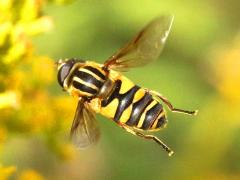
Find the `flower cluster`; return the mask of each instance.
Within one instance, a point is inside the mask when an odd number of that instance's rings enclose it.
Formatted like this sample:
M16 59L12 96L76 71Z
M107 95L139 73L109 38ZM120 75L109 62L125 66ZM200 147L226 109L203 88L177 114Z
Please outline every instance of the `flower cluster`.
M224 97L233 102L240 102L240 98L239 94L240 88L240 73L239 69L240 65L240 36L238 35L229 46L225 45L226 46L216 48L213 52L211 56L214 62L212 63L214 63L212 67L213 71L215 77L214 84L217 89Z
M58 142L58 133L66 125L66 118L61 114L72 114L74 111L73 100L54 95L50 90L51 85L55 83L55 75L56 71L53 60L46 56L41 56L36 54L31 38L52 29L53 25L51 18L43 15L42 9L46 1L42 0L25 0L21 1L15 0L4 0L0 2L0 83L0 142L3 146L11 133L32 134L42 134L46 135L46 141L59 156L65 159L70 158L72 151L68 144ZM13 167L1 168L0 171L1 179L6 178L14 172L17 168ZM37 180L42 178L33 171L26 172L21 175L22 179L27 179L24 177L38 177ZM65 1L55 1L61 3Z

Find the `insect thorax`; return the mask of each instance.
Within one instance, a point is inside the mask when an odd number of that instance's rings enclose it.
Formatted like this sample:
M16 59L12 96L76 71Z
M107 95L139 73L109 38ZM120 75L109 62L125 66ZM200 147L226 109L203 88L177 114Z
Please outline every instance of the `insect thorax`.
M100 90L104 84L107 78L106 76L107 74L101 67L99 64L91 62L87 62L82 66L76 67L71 74L69 78L71 78L69 80L71 83L69 90L71 94L76 94L80 97L89 97L87 98L95 97L98 95Z

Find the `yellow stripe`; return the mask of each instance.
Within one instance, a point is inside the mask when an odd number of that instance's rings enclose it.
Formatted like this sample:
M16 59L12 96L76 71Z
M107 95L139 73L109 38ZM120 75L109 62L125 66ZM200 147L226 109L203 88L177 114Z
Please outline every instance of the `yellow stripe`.
M101 107L100 111L100 115L101 113L102 115L111 119L113 119L118 106L119 102L117 98L115 98L112 102L105 107Z
M67 92L70 92L68 93L74 97L77 97L85 95L87 96L91 96L92 94L85 92L81 91L78 89L77 89L71 85L67 90Z
M67 63L63 62L57 65L59 66L57 67L58 71L60 70L62 66L66 64ZM61 61L60 59L59 61Z
M85 66L91 66L97 69L105 76L106 76L106 72L102 69L104 66L103 64L99 64L94 62L95 61L86 61Z
M147 106L147 107L142 114L139 121L137 125L138 128L141 128L145 118L146 114L147 111L155 105L158 103L154 100Z
M131 105L126 109L125 109L120 118L120 122L123 123L127 122L127 121L130 117L132 110L132 105Z
M104 75L106 75L106 72L100 67L98 66L101 64L97 64L99 65L94 67L96 68ZM103 68L103 65L102 66Z
M126 123L129 119L131 115L132 111L132 107L133 103L137 102L139 100L145 95L145 91L142 89L140 89L135 93L132 104L126 109L125 109L120 118L120 122L122 123Z
M155 100L153 100L147 107L144 112L148 111L149 110L154 106L159 103Z
M133 103L134 103L140 100L145 94L145 90L141 88L142 89L140 89L136 92L134 96Z
M151 129L156 129L157 124L159 120L165 113L163 110L158 116L155 121L151 127Z
M97 79L98 80L102 82L104 82L104 80L100 77L94 73L87 69L81 68L80 68L77 70L84 72L85 72L91 75ZM96 66L95 68L97 69Z
M67 84L68 86L68 81L71 79L69 79L74 71L75 71L76 68L79 68L77 67L81 65L79 63L75 63L71 69L71 70L64 81L64 88L67 89L68 88Z
M129 79L124 76L120 76L119 79L120 80L122 81L121 87L119 93L122 94L126 93L128 91L135 86L135 84L129 80Z
M159 120L160 119L156 119L151 128L152 129L156 129L157 124Z
M82 80L79 78L75 76L74 75L73 80L78 82L82 84L92 88L96 90L99 90L99 88L95 86L95 85Z
M141 117L137 125L138 128L141 128L144 120L145 119L145 115L144 112L141 116Z

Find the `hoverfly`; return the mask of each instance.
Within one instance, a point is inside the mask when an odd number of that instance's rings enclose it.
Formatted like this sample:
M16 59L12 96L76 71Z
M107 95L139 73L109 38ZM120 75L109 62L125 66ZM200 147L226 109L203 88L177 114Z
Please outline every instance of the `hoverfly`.
M144 134L144 132L156 131L166 126L167 122L166 114L161 102L165 103L168 108L172 111L193 115L198 111L191 111L174 108L172 104L167 99L157 92L136 85L126 77L119 72L125 71L131 68L146 65L159 56L163 48L169 33L173 20L173 16L160 16L152 21L147 25L127 44L102 64L100 64L90 61L86 61L75 59L58 60L58 83L68 92L79 99L74 119L72 125L70 134L73 142L77 147L82 148L86 147L95 142L99 139L99 130L95 118L95 113L99 113L115 122L119 126L131 134L154 141L163 147L167 152L170 157L174 152L158 138L152 135Z

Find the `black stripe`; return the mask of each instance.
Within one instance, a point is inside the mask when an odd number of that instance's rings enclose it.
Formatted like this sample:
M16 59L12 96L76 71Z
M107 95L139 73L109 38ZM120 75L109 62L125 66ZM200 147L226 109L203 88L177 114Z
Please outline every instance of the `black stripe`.
M142 129L144 129L145 130L150 128L153 123L156 119L159 114L160 114L163 109L162 105L160 103L156 103L158 104L154 105L151 109L146 112L146 114L145 118L143 122Z
M90 74L89 74L85 72L81 71L81 69L79 70L74 72L74 76L76 76L87 83L93 84L94 85L100 89L102 87L103 83L95 78L95 77Z
M73 85L75 88L80 90L81 91L89 93L95 95L97 92L98 91L94 89L85 85L80 83L76 81L73 81Z
M101 72L97 69L91 66L85 66L84 68L89 70L98 76L102 79L105 80L106 78L106 76Z
M101 106L104 107L105 107L112 102L114 98L118 98L119 96L119 91L121 87L121 83L123 83L119 80L117 80L114 85L113 90L111 94L107 99L103 99L101 103Z
M125 123L130 126L137 125L139 121L142 114L146 108L153 100L151 95L149 94L151 93L146 92L144 96L138 101L133 104L133 106L131 114L129 120Z
M129 106L132 102L135 94L138 89L140 89L140 87L136 86L133 87L125 93L123 94L119 94L119 92L121 88L122 81L121 80L117 80L115 83L115 86L113 91L109 98L102 101L102 107L106 107L107 105L113 101L113 99L117 98L119 101L119 103L117 109L115 113L114 120L118 122L124 110L129 107Z
M160 128L164 126L167 122L166 116L164 114L163 117L162 115L158 121L156 128Z
M114 118L115 121L119 121L120 118L124 110L129 107L129 106L132 102L134 97L134 95L139 88L140 87L135 86L132 88L127 92L120 97L122 98L119 98L119 104L116 112Z

